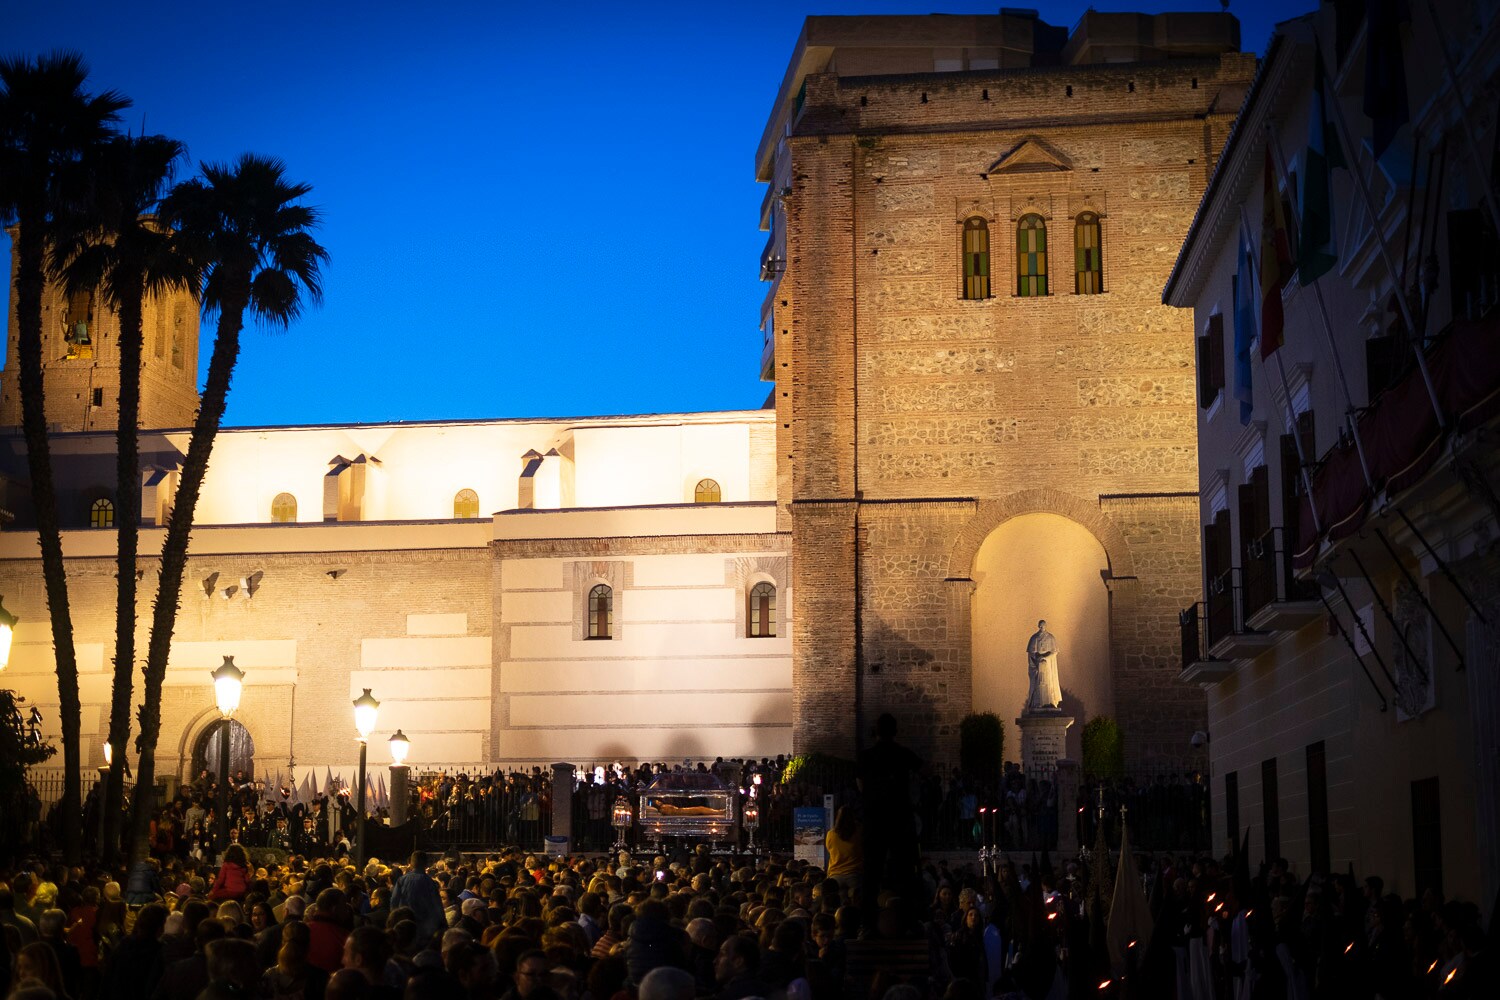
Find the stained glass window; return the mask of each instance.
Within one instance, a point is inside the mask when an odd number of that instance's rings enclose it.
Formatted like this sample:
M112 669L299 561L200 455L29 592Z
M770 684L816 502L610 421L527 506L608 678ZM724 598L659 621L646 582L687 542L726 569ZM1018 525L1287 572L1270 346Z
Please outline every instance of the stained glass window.
M1018 225L1017 271L1018 275L1017 294L1024 297L1048 295L1047 281L1046 225L1040 215L1030 214L1021 218Z
M1101 231L1099 218L1095 213L1086 212L1079 215L1075 222L1076 294L1096 294L1102 291Z
M964 298L971 300L990 298L990 243L987 221L980 217L972 217L965 221L963 233Z

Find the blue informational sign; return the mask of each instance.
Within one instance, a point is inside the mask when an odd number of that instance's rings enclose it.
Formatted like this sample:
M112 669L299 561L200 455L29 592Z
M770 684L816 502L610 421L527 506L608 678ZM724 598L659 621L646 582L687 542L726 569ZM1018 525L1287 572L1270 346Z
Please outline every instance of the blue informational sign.
M794 855L796 859L808 862L820 868L826 868L825 849L825 838L827 831L826 813L823 807L796 807L793 812Z

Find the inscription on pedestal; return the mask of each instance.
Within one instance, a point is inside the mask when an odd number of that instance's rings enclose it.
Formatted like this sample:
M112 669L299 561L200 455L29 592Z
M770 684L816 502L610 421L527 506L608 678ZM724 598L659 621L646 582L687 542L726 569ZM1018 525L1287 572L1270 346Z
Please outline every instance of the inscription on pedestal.
M1022 756L1022 768L1028 772L1054 769L1058 760L1066 757L1066 732L1075 720L1069 716L1045 714L1022 715L1016 721L1021 730Z

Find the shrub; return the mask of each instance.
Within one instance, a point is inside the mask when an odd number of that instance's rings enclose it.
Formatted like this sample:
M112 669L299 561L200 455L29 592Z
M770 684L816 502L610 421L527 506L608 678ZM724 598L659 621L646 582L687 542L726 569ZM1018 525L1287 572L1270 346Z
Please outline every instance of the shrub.
M965 775L987 784L998 783L1002 771L1004 731L1000 718L994 713L972 713L963 718L960 725L960 768Z
M1110 716L1096 716L1085 725L1081 736L1083 773L1100 778L1119 778L1124 776L1123 738L1117 722Z

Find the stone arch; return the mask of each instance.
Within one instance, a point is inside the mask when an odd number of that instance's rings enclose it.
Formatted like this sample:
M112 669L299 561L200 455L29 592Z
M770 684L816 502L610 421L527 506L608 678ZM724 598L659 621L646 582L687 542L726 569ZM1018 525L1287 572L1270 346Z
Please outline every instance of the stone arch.
M1028 513L1052 513L1068 518L1090 531L1104 549L1108 562L1108 574L1114 578L1135 577L1132 554L1123 533L1094 503L1062 491L1047 489L1034 489L1016 492L1000 498L983 500L978 503L974 514L962 530L950 551L949 579L969 580L978 553L985 540L1002 524L1012 518Z
M213 731L222 719L216 707L209 706L192 715L183 727L177 744L177 752L178 756L176 770L180 783L189 783L197 776L192 773L195 751L201 741ZM233 719L246 730L253 744L255 738L253 730L241 713Z

